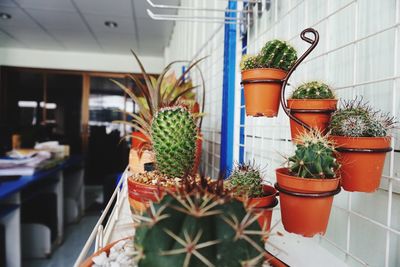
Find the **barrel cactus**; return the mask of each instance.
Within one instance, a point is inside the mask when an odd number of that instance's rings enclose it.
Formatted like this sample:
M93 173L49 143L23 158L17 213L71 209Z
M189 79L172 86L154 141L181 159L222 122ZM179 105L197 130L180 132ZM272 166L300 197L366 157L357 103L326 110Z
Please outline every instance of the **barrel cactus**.
M328 140L326 136L322 136L318 131L311 131L306 133L305 133L299 137L299 141L296 147L295 155L288 158L290 171L293 175L304 178L314 178L318 179L331 178L335 178L339 166L334 155L334 145Z
M332 90L327 84L317 81L312 81L301 85L294 90L292 94L292 99L333 99L336 97L335 96Z
M193 169L195 159L197 135L198 131L193 115L185 108L180 106L176 106L174 107L168 107L160 109L154 117L152 121L150 130L152 143L155 154L157 169L163 174L171 178L178 177L183 177L189 171Z
M250 197L263 197L263 189L262 182L263 182L261 169L253 163L241 163L236 166L229 177L226 182L229 187L235 188L235 192L237 195L244 196L246 195Z
M232 267L241 266L261 266L265 258L264 244L263 240L269 233L261 228L257 223L258 216L245 209L242 203L227 195L221 196L219 190L212 192L201 189L195 189L190 192L178 190L167 194L159 203L152 203L144 214L134 215L134 219L137 223L136 227L135 246L138 251L137 261L139 267L153 267L176 266L190 267L205 266Z
M370 106L362 101L362 99L356 99L352 101L343 101L343 107L334 112L332 115L330 123L330 128L332 135L355 137L383 137L388 135L388 131L393 127L395 123L394 118L386 114L376 111Z
M257 68L257 57L253 55L243 55L240 63L240 67L242 71L247 70L253 69Z
M272 68L281 69L287 71L293 66L297 59L297 53L295 49L290 45L287 42L275 39L277 40L272 40L267 42L260 52L257 57L257 62L260 67L265 68Z

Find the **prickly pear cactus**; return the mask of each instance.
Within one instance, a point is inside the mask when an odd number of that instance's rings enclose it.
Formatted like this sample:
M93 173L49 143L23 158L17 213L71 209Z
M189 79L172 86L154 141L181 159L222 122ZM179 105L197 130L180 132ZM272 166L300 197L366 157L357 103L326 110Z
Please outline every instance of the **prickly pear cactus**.
M294 99L334 99L335 97L333 92L331 88L326 84L321 82L316 81L312 81L302 85L295 89L293 93L291 98Z
M254 163L243 163L237 165L234 169L229 177L226 181L226 185L229 187L235 188L235 193L241 196L245 196L246 195L253 198L256 197L263 197L263 188L262 184L263 180L260 168L254 165Z
M343 107L334 112L332 115L329 127L331 131L332 135L355 137L383 137L388 135L388 131L393 127L395 123L394 118L373 110L368 104L356 99L356 100L343 103Z
M279 40L272 40L267 42L259 54L257 58L257 62L260 67L265 68L274 68L281 69L287 71L293 66L297 59L297 53L295 49L290 45L286 42Z
M295 155L288 159L290 171L295 176L306 178L315 178L319 179L326 178L332 178L336 177L336 171L338 170L339 166L334 155L334 145L328 141L326 137L321 135L318 131L311 131L308 133L304 133L299 139L299 141L296 147Z
M257 57L252 55L243 55L240 63L240 67L242 71L247 70L253 69L257 68Z
M135 239L135 247L139 251L138 262L138 267L163 267L167 266L184 267L216 266L220 267L261 266L265 255L263 240L269 233L262 230L257 223L257 217L245 210L242 203L230 198L222 198L212 193L197 193L166 195L160 203L151 203L146 214L133 216L138 222Z
M154 117L151 126L151 135L153 147L155 154L157 169L163 174L171 178L184 176L188 170L192 170L194 163L196 150L197 128L195 121L191 113L184 107L177 106L160 109Z

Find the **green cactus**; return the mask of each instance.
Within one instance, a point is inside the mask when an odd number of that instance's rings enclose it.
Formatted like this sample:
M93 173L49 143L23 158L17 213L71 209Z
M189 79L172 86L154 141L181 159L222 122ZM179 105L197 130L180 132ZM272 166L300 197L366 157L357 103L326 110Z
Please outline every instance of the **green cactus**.
M293 66L297 59L297 53L295 49L290 45L286 42L279 40L271 40L266 43L257 57L257 63L259 67L266 68L272 68L281 69L287 71Z
M139 267L153 267L176 266L190 267L211 266L225 267L254 266L262 266L265 256L264 239L270 233L261 229L257 222L258 216L244 208L243 203L229 197L221 197L213 193L196 191L191 193L171 193L167 195L158 203L152 203L145 214L134 215L134 219L138 222L134 243L139 253L137 258Z
M332 135L355 137L383 137L388 135L388 131L394 126L395 122L393 117L391 117L387 114L383 114L372 109L367 103L363 103L362 99L356 99L352 101L343 102L343 107L334 112L332 115L329 127Z
M331 88L326 84L321 82L315 81L311 81L300 86L295 89L292 94L292 99L333 99L336 97L335 96Z
M326 137L321 135L318 131L312 131L303 134L299 139L299 141L296 147L295 155L289 158L289 167L291 174L299 177L308 178L324 179L325 178L335 178L337 170L340 167L334 156L334 146Z
M194 162L195 158L197 134L198 130L192 115L186 108L180 106L161 108L154 117L150 129L153 148L155 154L157 169L163 174L171 178L184 176L189 171L193 169Z
M257 68L257 57L253 55L243 55L240 63L240 67L242 71L247 70L253 69Z
M226 182L226 185L231 188L235 188L235 194L242 196L247 196L252 198L259 197L263 197L263 188L262 184L263 180L260 168L254 165L254 163L243 163L237 165L234 169L229 177Z

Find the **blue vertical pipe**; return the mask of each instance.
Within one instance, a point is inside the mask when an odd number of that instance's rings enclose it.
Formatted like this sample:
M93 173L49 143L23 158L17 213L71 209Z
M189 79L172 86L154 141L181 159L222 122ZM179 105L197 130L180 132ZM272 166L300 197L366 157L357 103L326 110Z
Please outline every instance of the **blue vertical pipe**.
M245 148L244 150L245 138L245 126L244 128L246 115L244 104L245 106L244 91L243 86L241 86L240 95L240 103L241 107L240 110L240 118L239 139L239 163L244 163L244 156ZM242 38L242 54L246 54L247 50L247 32Z
M221 144L220 171L224 172L227 176L232 169L233 163L234 130L235 94L236 49L236 24L225 24L224 29L224 57L223 80L222 110L221 138ZM237 1L229 1L227 9L237 10ZM235 18L237 14L234 12L226 12L224 16Z

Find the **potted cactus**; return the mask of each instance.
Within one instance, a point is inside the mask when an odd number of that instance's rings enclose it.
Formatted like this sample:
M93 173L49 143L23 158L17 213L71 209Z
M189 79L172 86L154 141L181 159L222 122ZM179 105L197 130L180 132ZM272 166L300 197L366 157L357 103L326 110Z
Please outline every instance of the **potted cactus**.
M331 139L336 143L339 154L338 158L342 165L341 173L342 179L342 187L347 191L370 192L376 191L380 184L386 153L391 151L391 138L388 131L395 126L394 118L375 110L361 99L356 99L351 101L344 101L342 107L332 114L330 123Z
M323 134L326 134L332 112L336 111L337 100L331 88L327 84L316 81L312 81L301 85L294 90L291 96L287 101L287 105L292 115L306 124L311 128L318 130ZM295 120L291 119L290 124L292 140L296 140L301 133L305 131L305 128L298 124Z
M340 178L337 174L340 165L337 162L334 153L335 149L333 145L327 138L317 131L310 131L302 134L299 138L299 142L296 146L295 155L288 158L288 168L280 168L276 170L277 184L275 185L279 192L282 222L286 231L302 235L306 237L311 237L317 234L324 234L327 227L334 194L335 196L340 190Z
M272 40L267 42L258 55L253 56L249 55L244 55L241 62L242 82L244 86L244 90L246 114L250 116L261 116L274 117L278 114L282 85L282 80L286 77L287 73L297 60L297 53L295 49L286 42L278 40Z
M165 76L174 63L169 64L156 79L147 74L136 54L132 52L141 69L145 84L135 76L131 76L138 88L138 92L134 92L117 81L112 80L132 98L139 106L139 114L128 114L133 118L132 122L120 122L130 124L142 136L135 136L141 142L131 152L130 170L132 175L128 180L129 199L132 209L144 210L144 204L150 201L155 201L161 197L165 187L173 187L177 185L184 174L194 174L197 170L201 153L201 143L200 134L201 116L197 114L192 114L189 110L195 109L195 105L191 106L182 100L184 96L191 93L198 86L187 85L183 86L184 78L191 69L195 68L202 59L194 62L187 69L175 82L172 86L164 81ZM152 168L148 168L155 160L156 170L149 172Z
M267 261L276 266L284 266L282 262L271 256L264 248L264 240L270 233L259 226L256 222L257 216L250 211L245 209L242 203L232 196L232 192L223 187L222 179L210 181L201 176L199 181L186 176L181 186L175 191L168 191L167 195L159 202L150 202L144 213L135 213L133 217L136 230L133 242L134 251L129 250L131 257L125 260L133 261L129 266L148 267L181 266L185 267L210 266L228 267L251 266L262 266ZM91 266L94 258L89 258L82 267ZM104 256L111 251L104 251ZM95 265L99 266L110 266L108 265Z
M252 163L240 163L242 164L237 164L231 174L226 181L227 187L231 189L238 198L244 202L249 209L253 209L256 213L260 213L258 220L260 226L269 231L270 230L272 214L272 208L277 205L276 192L275 188L269 185L263 184L262 172L259 167Z

